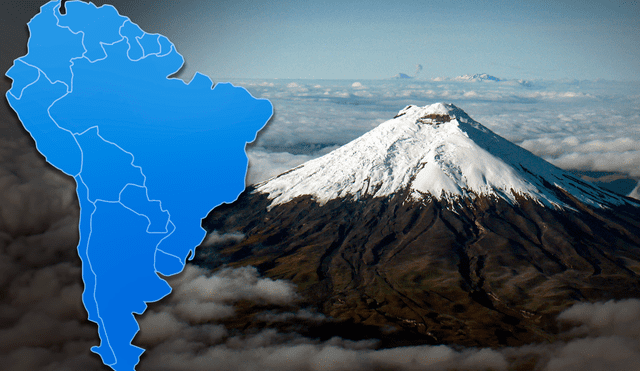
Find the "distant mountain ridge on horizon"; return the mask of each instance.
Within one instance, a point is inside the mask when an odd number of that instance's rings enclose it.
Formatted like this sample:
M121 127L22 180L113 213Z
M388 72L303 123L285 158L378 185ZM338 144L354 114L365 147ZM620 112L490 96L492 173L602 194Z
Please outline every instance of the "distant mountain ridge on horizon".
M449 77L438 77L429 79L435 81L446 81L444 80L453 81L465 81L469 82L486 81L504 81L506 80L484 73L481 73L472 75L466 74L451 78ZM411 76L407 74L403 73L399 73L391 78L393 79L412 79L417 77L415 76Z
M512 83L516 83L519 85L526 87L532 87L534 82L524 79L512 79L500 78L486 73L472 74L474 75L467 74L454 77L439 77L419 79L415 76L411 76L404 73L398 73L389 79L396 80L415 80L422 81L445 82L466 82L470 83L481 82L493 83L491 82ZM552 82L556 80L548 80Z
M481 74L467 75L463 75L455 77L454 80L461 81L501 81L505 80L485 73L479 73Z

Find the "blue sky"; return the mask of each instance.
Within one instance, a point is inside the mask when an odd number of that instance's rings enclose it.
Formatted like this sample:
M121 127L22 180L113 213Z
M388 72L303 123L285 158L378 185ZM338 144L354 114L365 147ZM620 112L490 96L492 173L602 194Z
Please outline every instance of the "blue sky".
M413 74L418 63L425 66L419 77L428 78L485 72L502 78L545 79L585 79L640 80L640 5L638 1L585 1L567 0L545 1L420 1L300 0L267 1L261 0L212 1L194 0L95 0L96 5L111 4L147 31L162 33L172 40L187 60L185 78L199 71L218 78L270 78L373 79L388 78L400 72ZM23 54L27 36L24 25L47 0L7 0L0 5L0 29L2 33L2 67L7 70L12 60Z
M357 79L387 78L401 72L413 74L417 63L424 66L421 77L452 76L484 72L505 78L548 79L589 79L640 80L640 4L636 1L453 1L445 2L423 1L264 1L252 0L207 2L191 0L178 2L159 1L152 5L116 5L122 14L129 15L146 30L164 33L174 42L187 59L186 75L198 70L219 77Z

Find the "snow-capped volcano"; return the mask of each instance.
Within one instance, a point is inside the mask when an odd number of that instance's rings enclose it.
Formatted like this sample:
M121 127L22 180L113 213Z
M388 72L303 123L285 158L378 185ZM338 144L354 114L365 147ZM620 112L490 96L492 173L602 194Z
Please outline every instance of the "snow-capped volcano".
M597 188L556 167L501 137L475 121L459 108L451 104L437 103L426 107L409 106L400 111L397 116L351 142L322 157L313 160L256 186L255 192L267 193L272 206L288 202L299 196L310 195L320 204L336 198L384 197L409 189L411 197L417 200L426 198L445 199L452 202L462 197L493 196L515 203L518 197L528 198L546 206L561 207L568 206L562 201L564 191L590 206L603 207L625 204L628 200L611 192Z
M491 132L453 105L437 104L425 107L409 106L368 133L330 153L255 186L248 187L235 202L215 208L202 223L209 232L246 236L242 239L198 249L194 262L208 267L253 265L272 278L289 279L297 285L304 300L327 316L362 326L362 331L381 330L379 337L401 342L410 337L420 343L453 343L468 346L512 346L553 340L556 323L552 320L560 311L579 300L593 301L640 297L640 204L579 179Z

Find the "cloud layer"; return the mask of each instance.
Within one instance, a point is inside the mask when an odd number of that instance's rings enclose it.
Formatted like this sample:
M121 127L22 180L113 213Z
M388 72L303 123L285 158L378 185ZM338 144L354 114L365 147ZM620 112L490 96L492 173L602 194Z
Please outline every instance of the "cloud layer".
M0 291L0 363L5 370L93 370L104 369L99 359L90 354L89 348L98 343L97 327L87 321L81 298L83 287L80 264L75 247L78 241L77 222L79 209L75 194L74 182L50 166L37 154L30 141L24 139L11 141L0 139Z
M295 288L289 282L259 277L255 268L224 269L212 275L205 269L187 265L185 272L168 280L175 291L162 303L158 303L140 317L141 332L134 342L148 349L142 359L140 370L310 370L358 370L377 369L418 370L427 367L434 370L460 369L465 370L506 369L507 362L503 354L490 349L470 349L458 351L446 346L418 346L376 350L376 339L355 342L335 337L327 341L321 341L292 332L280 332L272 328L244 333L231 332L215 321L234 316L233 304L242 300L284 307L279 311L267 310L258 314L257 319L269 323L288 321L304 321L320 322L332 320L322 315L305 309L290 310L296 299Z
M280 332L273 328L243 333L232 333L222 325L216 324L215 320L233 315L231 304L242 299L256 300L289 307L295 300L294 288L286 282L260 278L254 269L225 270L211 276L205 269L188 266L186 272L171 281L175 291L167 302L144 314L141 321L141 332L136 340L149 349L142 359L140 370L289 370L293 371L346 370L503 370L514 369L528 363L527 369L550 371L569 370L637 370L640 366L640 300L634 299L601 303L579 303L560 314L558 321L565 330L554 344L534 344L516 348L492 349L484 348L455 349L448 346L412 346L378 350L376 339L355 342L336 337L324 342L292 332ZM269 323L294 320L313 321L332 321L325 316L302 309L275 313L270 310L259 313L257 317ZM202 320L201 313L207 313L208 322ZM210 290L215 287L217 292L214 296ZM188 312L183 309L188 302ZM219 311L226 306L228 311Z

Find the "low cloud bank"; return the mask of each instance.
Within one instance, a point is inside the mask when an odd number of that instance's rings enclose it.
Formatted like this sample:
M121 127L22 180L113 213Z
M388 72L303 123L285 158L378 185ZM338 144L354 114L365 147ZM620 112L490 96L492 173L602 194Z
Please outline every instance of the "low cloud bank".
M97 356L90 354L89 348L98 343L97 327L88 321L82 302L83 287L80 264L76 249L78 238L77 226L79 209L75 194L75 182L50 166L38 155L30 141L26 139L9 140L0 139L0 293L0 364L3 370L11 371L36 370L106 370Z
M247 152L249 160L249 167L246 179L246 185L255 184L269 179L312 159L317 156L301 154L297 155L286 152L270 152L259 149L249 150Z
M557 166L567 169L572 169L609 172L618 172L627 174L633 177L640 178L640 141L629 138L608 138L583 141L575 136L571 136L562 139L556 138L542 138L534 140L527 140L521 143L521 146L530 151L543 157Z
M322 342L294 333L280 333L272 329L263 330L257 333L242 335L232 335L222 326L207 324L196 325L183 323L177 325L174 318L164 318L155 325L165 327L170 335L163 337L144 335L150 323L143 322L141 337L146 336L145 343L149 348L141 364L141 370L293 370L299 371L336 370L498 370L521 369L552 371L569 370L639 370L640 365L640 300L632 299L615 302L577 304L561 314L557 319L569 329L559 337L563 339L551 344L534 344L515 348L493 349L483 348L455 349L448 346L414 346L385 349L376 349L376 340L355 342L337 338ZM155 312L152 316L162 316ZM290 312L289 318L296 315Z
M488 349L471 349L458 351L446 346L422 346L375 350L377 340L351 341L335 337L325 342L305 337L297 333L281 333L274 329L265 329L242 334L234 333L214 321L234 316L233 304L243 300L286 307L290 308L297 298L294 286L286 281L260 278L255 268L224 269L214 274L193 265L187 265L184 273L168 279L174 290L170 296L141 316L139 321L141 330L134 342L148 349L142 359L140 370L311 370L355 370L382 369L415 370L423 369L444 370L456 369L465 370L506 369L507 361L499 352ZM303 308L292 311L276 312L268 310L258 314L257 318L268 323L296 320L319 322L331 320L322 315Z
M258 335L244 339L230 339L227 344L204 348L192 343L176 342L167 347L162 347L150 351L148 361L140 370L210 370L321 371L384 370L506 370L507 364L503 356L494 350L486 349L457 352L446 346L424 347L410 347L382 350L360 349L361 345L336 339L320 344L309 343L304 339L291 339L291 344L285 345L270 344L280 339L272 333L266 331Z
M564 345L549 346L551 353L551 358L546 367L547 371L574 370L640 370L640 300L633 299L618 301L609 301L605 303L583 303L577 304L560 314L558 320L575 326L564 335L570 338Z
M235 232L222 234L216 231L208 234L200 246L204 247L208 247L221 245L229 243L238 243L245 239L245 235L239 232Z
M208 319L204 316L213 315L212 319L223 318L224 316L210 310L208 306L221 307L230 307L233 303L243 300L283 305L292 303L296 297L294 286L289 282L260 277L255 267L246 267L234 269L222 269L213 275L209 275L207 270L191 265L187 265L183 273L175 278L169 278L168 281L174 291L165 301L162 311L169 311L188 321L199 322Z

